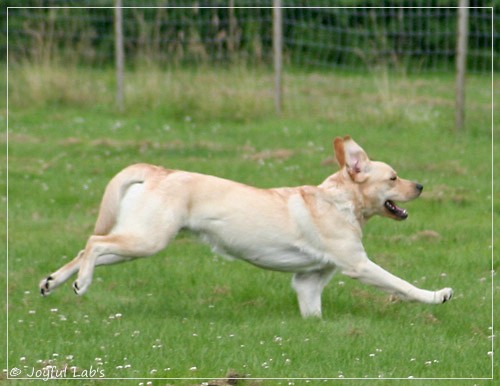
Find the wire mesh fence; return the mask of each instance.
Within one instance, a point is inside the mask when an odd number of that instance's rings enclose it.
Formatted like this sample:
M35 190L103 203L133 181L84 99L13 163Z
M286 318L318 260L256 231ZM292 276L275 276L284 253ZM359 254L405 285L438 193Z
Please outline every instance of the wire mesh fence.
M424 71L449 71L454 69L457 34L457 3L453 0L417 0L376 2L347 0L340 3L350 6L331 8L329 1L288 1L283 12L283 44L284 65L307 69L343 69L351 71L363 71L370 67L382 65L413 72ZM124 1L123 13L124 48L127 65L132 66L140 61L170 66L207 64L224 66L233 63L252 65L269 65L272 61L272 0L236 1L232 0L206 1ZM57 60L64 62L96 66L113 65L114 57L113 0L61 1L30 0L23 3L24 8L10 8L8 14L9 60L14 63L26 60L35 62ZM493 46L497 56L494 60L495 71L499 70L499 9L491 7L491 1L478 0L470 2L467 71L475 73L491 73ZM7 6L19 6L16 2L7 2ZM5 34L0 44L6 46ZM365 5L384 5L376 8Z
M454 73L456 68L456 127L458 131L464 126L465 102L465 73L486 74L500 70L499 51L500 10L490 5L492 0L460 0L469 6L458 8L456 0L341 0L334 8L325 0L302 1L288 0L280 12L274 12L281 2L277 0L145 0L27 0L22 7L8 2L2 11L8 15L1 19L8 34L0 36L0 45L8 46L9 66L28 64L46 68L55 66L59 68L117 68L116 99L118 110L124 111L126 88L123 68L148 73L150 69L210 69L218 79L215 86L223 92L233 87L222 72L228 69L244 70L239 77L265 79L266 106L273 104L269 94L274 97L275 112L281 116L285 99L287 112L295 110L293 103L302 104L308 92L300 91L300 84L308 84L311 79L300 81L298 74L368 73L375 79L380 78L380 92L385 100L390 93L388 74ZM177 81L186 95L197 94L191 85ZM283 74L295 73L293 82L283 82ZM51 82L64 87L52 70ZM29 70L25 72L24 81L30 84L29 75ZM118 4L120 17L115 17Z
M346 69L362 69L375 65L386 65L397 68L405 68L411 71L428 70L453 70L457 35L457 9L444 7L420 8L400 8L354 8L312 9L305 12L301 9L288 10L286 21L293 33L287 37L287 46L299 49L291 49L293 62L301 65L323 67L334 66ZM474 8L470 14L469 21L470 28L469 43L470 48L469 67L472 72L486 72L491 70L492 22L491 10ZM419 4L430 4L420 0Z

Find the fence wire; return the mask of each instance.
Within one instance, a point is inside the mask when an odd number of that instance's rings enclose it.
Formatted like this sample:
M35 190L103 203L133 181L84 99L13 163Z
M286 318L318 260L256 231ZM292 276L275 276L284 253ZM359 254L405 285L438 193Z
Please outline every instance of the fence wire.
M454 71L455 51L457 36L457 2L453 0L360 1L345 0L338 3L349 7L330 8L330 1L287 1L283 14L284 65L310 70L319 69L341 69L351 71L363 71L374 66L386 66L411 72L426 71ZM223 66L233 63L251 65L269 65L272 61L272 0L249 0L187 1L173 0L153 1L123 0L123 21L125 55L128 67L143 62L172 66L209 64ZM7 8L3 8L3 30L8 30L10 63L26 61L41 62L58 61L80 65L103 66L114 64L114 27L112 0L44 0L23 1L24 8L10 8L6 19ZM492 1L470 0L468 72L489 74L492 63L492 46L495 50L494 69L499 71L500 35L499 9L490 7ZM17 7L20 3L7 0L6 7ZM0 45L6 46L6 34L2 35ZM56 8L26 8L30 6Z

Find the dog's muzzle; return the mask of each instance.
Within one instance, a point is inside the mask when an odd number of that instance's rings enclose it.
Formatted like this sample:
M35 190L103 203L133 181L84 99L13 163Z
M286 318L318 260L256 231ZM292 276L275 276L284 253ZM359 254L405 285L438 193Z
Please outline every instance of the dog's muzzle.
M387 200L386 202L385 200L384 206L391 216L392 217L399 220L404 220L408 217L408 213L406 209L399 207L395 202L391 200ZM423 190L424 186L416 182L415 187L415 188L417 192L417 197L420 195Z
M407 210L400 207L396 205L393 201L389 200L387 200L384 204L385 207L389 212L391 214L396 218L401 220L405 220L408 216L408 214Z

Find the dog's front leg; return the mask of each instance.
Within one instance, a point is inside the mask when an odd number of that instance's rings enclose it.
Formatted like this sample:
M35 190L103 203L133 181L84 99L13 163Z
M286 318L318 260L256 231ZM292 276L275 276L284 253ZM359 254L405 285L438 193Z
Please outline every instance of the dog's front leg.
M343 273L364 283L372 285L390 293L393 293L405 300L409 300L432 304L438 304L443 303L451 299L453 292L451 288L446 288L436 291L431 291L418 288L398 277L388 272L367 258L359 262L354 267L342 270Z
M321 297L323 289L330 280L335 271L335 267L329 267L322 270L302 273L297 273L294 275L292 283L293 287L297 293L300 310L302 317L306 318L309 317L321 317L322 315Z

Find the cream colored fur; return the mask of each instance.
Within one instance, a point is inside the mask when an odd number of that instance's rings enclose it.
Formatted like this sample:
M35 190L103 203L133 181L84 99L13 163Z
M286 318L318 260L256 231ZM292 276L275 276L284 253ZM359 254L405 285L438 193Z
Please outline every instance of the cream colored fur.
M221 254L241 259L262 268L293 273L293 286L297 293L301 316L321 316L321 295L325 286L336 271L399 296L404 299L436 304L449 300L454 292L449 288L433 291L420 289L384 270L369 259L362 245L362 227L374 214L404 220L408 212L396 206L394 202L406 202L419 196L423 187L417 183L399 178L394 170L386 163L370 161L364 150L349 137L335 139L334 146L340 169L318 186L304 186L289 188L260 189L213 176L174 170L146 164L138 164L127 167L111 180L105 191L94 233L75 259L41 281L40 286L43 295L47 295L78 271L78 277L73 286L76 293L82 295L89 289L95 266L115 263L152 255L164 249L181 229L189 229L199 234Z

